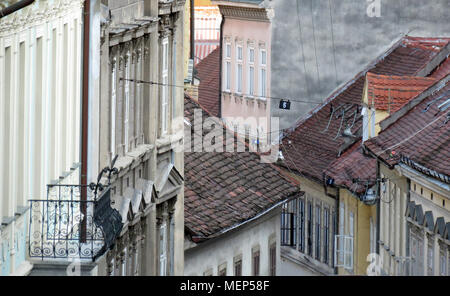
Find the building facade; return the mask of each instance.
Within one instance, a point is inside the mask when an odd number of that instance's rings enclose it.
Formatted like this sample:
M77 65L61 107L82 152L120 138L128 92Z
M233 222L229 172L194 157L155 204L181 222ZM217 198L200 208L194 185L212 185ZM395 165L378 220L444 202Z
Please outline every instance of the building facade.
M262 143L270 143L271 127L271 104L270 100L271 58L271 24L272 12L269 7L261 6L264 1L212 1L218 5L223 18L221 34L221 97L219 105L221 110L221 116L229 128L235 130L242 135L249 134L253 139L260 138Z
M178 275L183 273L183 176L183 154L174 150L182 140L182 133L178 132L177 119L183 115L182 96L183 90L173 85L183 85L184 77L184 1L141 1L131 5L126 1L111 1L107 2L111 17L106 19L101 26L101 54L99 67L101 67L100 109L110 112L100 112L99 168L107 167L117 155L115 166L118 171L111 181L113 207L117 209L121 215L124 226L113 248L107 252L99 265L98 274L106 275Z
M51 185L76 182L79 177L80 143L82 28L83 1L35 1L33 4L0 19L0 82L2 86L0 91L1 113L0 135L6 145L2 145L0 156L1 165L6 172L0 181L2 221L0 247L1 245L1 275L27 275L32 268L27 241L31 231L29 223L31 210L29 199L45 199L52 190Z

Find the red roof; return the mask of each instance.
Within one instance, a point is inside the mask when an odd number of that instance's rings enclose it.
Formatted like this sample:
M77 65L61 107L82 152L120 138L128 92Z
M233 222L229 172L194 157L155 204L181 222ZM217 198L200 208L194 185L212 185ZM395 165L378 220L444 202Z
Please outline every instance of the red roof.
M413 168L431 176L445 181L450 184L450 110L442 111L437 107L450 98L450 84L448 81L443 88L439 89L439 85L436 85L437 90L427 97L417 105L384 130L380 132L378 136L369 140L364 143L369 150L391 167L401 162L413 167Z
M367 73L368 97L368 101L369 105L374 105L376 109L390 111L389 113L396 111L407 102L436 82L435 78L430 78L406 76L380 75L370 73Z
M450 73L450 57L447 57L435 70L430 76L438 80L442 79Z
M193 237L194 242L212 238L251 219L288 199L296 197L302 194L298 185L280 169L269 163L262 163L259 154L247 150L243 152L194 152L185 152L185 188L184 205L185 225ZM185 96L185 116L194 126L194 110L201 110L203 120L211 116L207 111L187 96ZM218 127L223 126L225 133L223 146L227 141L236 137L219 122L216 118ZM194 135L196 131L192 127L191 132L191 143L195 145ZM203 129L203 138L211 131Z
M367 69L358 74L354 79L339 89L328 98L323 105L310 112L308 117L298 122L294 130L289 133L283 140L282 147L284 158L282 165L322 183L324 171L338 158L342 148L353 143L347 138L338 135L342 119L334 117L329 121L332 110L340 107L345 110L345 119L352 120L352 115L357 112L361 103L366 72L384 75L413 76L426 66L438 53L437 48L441 48L450 41L450 39L422 38L405 37L380 57ZM352 129L352 134L360 134L362 129L362 119L359 114ZM353 139L354 143L359 140L359 135Z
M334 179L334 184L341 187L347 188L353 192L359 194L363 193L370 187L374 185L374 181L376 174L376 168L377 160L369 155L365 155L362 150L362 141L356 143L337 159L333 161L325 173L328 176ZM361 182L353 182L353 179L359 179ZM365 181L369 181L366 184Z
M219 92L220 90L220 48L218 47L197 65L196 67L200 81L199 89L198 93L199 97L199 103L205 108L214 116L218 117L220 112L219 108L220 96Z

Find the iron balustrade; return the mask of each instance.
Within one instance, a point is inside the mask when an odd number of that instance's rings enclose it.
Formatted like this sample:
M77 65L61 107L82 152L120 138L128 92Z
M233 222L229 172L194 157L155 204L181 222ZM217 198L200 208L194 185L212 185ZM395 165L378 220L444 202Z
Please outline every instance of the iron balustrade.
M110 207L110 187L97 199L97 192L89 185L47 185L47 200L30 200L29 248L29 254L30 258L52 259L89 259L94 260L112 246L122 227L120 214Z

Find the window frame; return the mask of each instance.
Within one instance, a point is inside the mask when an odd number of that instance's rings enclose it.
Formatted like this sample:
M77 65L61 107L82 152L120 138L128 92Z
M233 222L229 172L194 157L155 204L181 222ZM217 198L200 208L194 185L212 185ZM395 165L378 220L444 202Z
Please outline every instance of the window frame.
M260 266L260 258L261 256L259 247L252 249L252 275L255 276L260 276L260 271L261 273Z
M258 80L259 90L259 94L261 98L266 98L267 94L267 50L264 48L260 48L259 53L259 71ZM263 63L263 56L265 56L265 60Z
M162 64L161 79L162 81L161 90L161 135L163 136L168 133L169 125L169 89L168 85L170 80L169 79L169 56L170 58L169 49L169 37L164 37L161 44L162 48L161 50L162 54Z
M236 44L236 54L235 58L236 64L235 87L235 91L238 95L243 93L243 46L240 44Z

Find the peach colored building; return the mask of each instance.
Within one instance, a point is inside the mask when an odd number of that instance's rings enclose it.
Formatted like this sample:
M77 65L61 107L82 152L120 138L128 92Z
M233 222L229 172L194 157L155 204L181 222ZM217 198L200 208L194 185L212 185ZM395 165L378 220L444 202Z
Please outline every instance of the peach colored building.
M258 136L262 141L270 139L270 101L271 32L271 22L272 14L270 9L264 6L264 1L256 0L236 0L232 1L211 1L218 5L223 18L221 34L222 38L221 43L222 52L221 59L221 99L220 104L221 116L229 128L237 130L240 134L249 133L252 138Z

